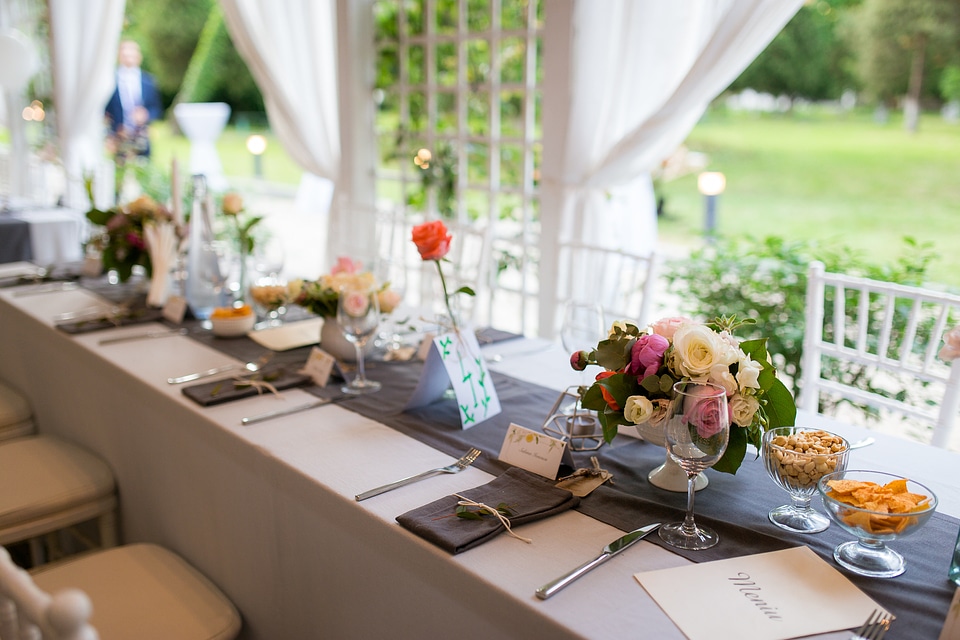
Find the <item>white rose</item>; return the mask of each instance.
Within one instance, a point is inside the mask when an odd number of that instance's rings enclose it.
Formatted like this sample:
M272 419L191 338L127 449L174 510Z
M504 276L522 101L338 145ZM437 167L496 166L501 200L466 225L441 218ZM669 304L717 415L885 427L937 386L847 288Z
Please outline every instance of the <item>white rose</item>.
M754 416L759 408L759 402L754 396L744 396L738 393L733 396L730 400L730 408L732 415L733 422L742 427L746 427L752 424Z
M730 372L728 365L721 364L717 364L710 368L707 380L724 388L728 397L738 391L737 380Z
M707 375L715 365L721 364L728 366L737 360L736 353L730 345L721 340L715 332L703 325L682 325L674 335L674 352L677 359L677 364L681 374L694 378Z
M608 333L608 338L613 338L616 334L616 329L620 329L621 333L627 333L627 324L623 321L615 321L612 325Z
M624 410L624 417L631 422L638 425L647 422L653 416L654 410L653 404L648 398L638 395L627 397Z
M741 388L749 388L760 389L758 377L763 367L757 362L753 360L747 355L743 355L739 362L738 371L736 378L737 382Z

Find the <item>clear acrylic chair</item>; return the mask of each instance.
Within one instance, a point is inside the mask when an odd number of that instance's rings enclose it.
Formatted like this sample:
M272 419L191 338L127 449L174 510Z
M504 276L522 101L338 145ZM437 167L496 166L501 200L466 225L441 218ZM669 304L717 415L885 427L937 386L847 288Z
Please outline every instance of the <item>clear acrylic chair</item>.
M932 428L931 445L946 447L956 420L960 398L960 365L947 363L938 358L944 333L960 322L960 296L922 288L827 272L822 262L814 262L809 265L806 298L806 317L799 408L811 412L819 412L822 396L846 400L913 419ZM826 371L832 367L827 363L838 363L865 376L878 391L865 389L849 380L828 379Z

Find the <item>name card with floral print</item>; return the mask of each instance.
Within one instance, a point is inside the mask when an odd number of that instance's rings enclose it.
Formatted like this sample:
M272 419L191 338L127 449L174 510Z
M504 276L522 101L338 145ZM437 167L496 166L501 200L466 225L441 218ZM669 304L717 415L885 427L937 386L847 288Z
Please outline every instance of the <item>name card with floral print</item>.
M537 474L552 480L556 478L566 447L566 442L512 423L508 429L498 458L507 463Z

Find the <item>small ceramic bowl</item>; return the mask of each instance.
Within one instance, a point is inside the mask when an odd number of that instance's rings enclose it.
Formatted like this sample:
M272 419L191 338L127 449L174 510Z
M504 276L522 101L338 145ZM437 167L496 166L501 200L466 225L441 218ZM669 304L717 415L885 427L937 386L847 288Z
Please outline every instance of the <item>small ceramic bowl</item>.
M249 305L244 305L240 307L222 307L215 309L210 318L212 325L212 331L215 336L228 338L246 335L254 326L257 317Z

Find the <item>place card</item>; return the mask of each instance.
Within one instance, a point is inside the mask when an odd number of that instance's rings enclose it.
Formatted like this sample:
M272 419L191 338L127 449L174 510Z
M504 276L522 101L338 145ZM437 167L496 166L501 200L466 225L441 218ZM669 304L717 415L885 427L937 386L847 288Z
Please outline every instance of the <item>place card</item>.
M318 347L313 347L304 366L299 372L310 376L316 386L325 387L336 363L336 359L332 356Z
M859 627L875 609L883 609L838 571L806 546L789 549L635 574L635 578L690 640L782 640Z
M501 413L501 405L475 335L470 329L435 336L429 344L429 348L420 378L404 410L422 407L439 400L452 384L459 409L462 429L466 429Z
M185 316L187 309L187 302L184 297L177 295L170 295L167 300L162 309L162 314L164 319L175 324L181 324Z
M500 460L552 480L556 478L566 447L565 442L542 433L531 430L511 422L507 431L499 456Z

